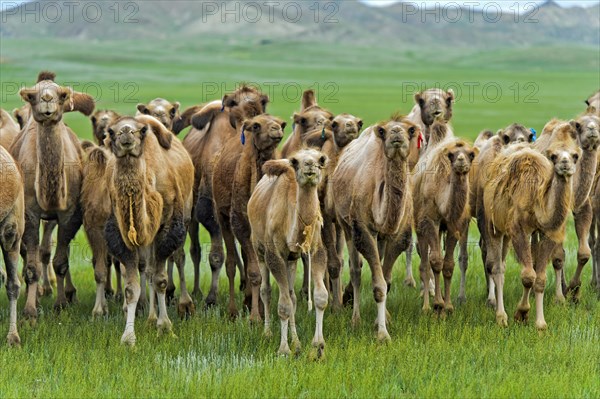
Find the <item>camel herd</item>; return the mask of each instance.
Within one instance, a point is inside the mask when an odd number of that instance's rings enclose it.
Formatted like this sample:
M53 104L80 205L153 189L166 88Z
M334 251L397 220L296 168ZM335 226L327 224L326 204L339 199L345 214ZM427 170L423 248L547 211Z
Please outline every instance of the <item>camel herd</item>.
M271 275L279 286L278 312L281 330L280 354L289 354L300 349L295 320L297 298L294 289L298 259L304 263L303 292L317 315L313 347L320 356L324 351L323 316L330 297L334 311L353 302L352 324L359 323L362 258L371 268L373 294L377 307L377 339L388 341L386 298L392 282L392 269L401 252L407 255L405 285L416 286L410 265L414 245L420 257L423 311L453 312L451 293L455 248L459 244L461 276L459 302L466 301L467 242L470 220L476 219L488 287L488 304L495 308L498 325L508 325L503 296L506 256L511 245L521 267L523 294L514 317L518 321L528 320L530 290L535 292L537 329L546 329L543 307L547 263L551 260L556 273L556 301L564 301L568 292L576 301L580 292L582 268L593 257L592 285L600 290L600 173L597 169L600 134L600 91L588 99L582 114L568 121L553 119L538 134L520 124L481 133L473 145L455 136L450 125L454 101L452 90L429 89L415 94L415 106L407 116L398 114L363 130L363 120L350 114L335 115L318 105L313 90L304 92L299 112L293 114L292 134L279 150L287 122L266 113L269 97L246 85L218 100L179 111L179 103L160 99L138 105L135 116L122 116L111 110L96 111L92 97L57 84L53 72L40 72L36 85L19 91L25 105L11 115L0 109L0 239L6 270L5 278L10 308L8 345L20 345L17 329L17 301L21 284L17 268L19 255L24 259L22 276L28 293L23 315L33 323L37 320L40 295L50 295L56 283L55 309L61 310L77 297L69 269L69 246L82 224L91 248L97 292L92 316L107 315L107 297L122 297L127 322L120 342L135 345L135 314L145 310L160 333L173 334L167 308L175 296L174 267L178 269L180 293L176 308L182 319L195 313L194 296L201 297L199 225L206 227L212 241L208 261L213 275L205 305L216 305L219 273L224 263L229 283L228 315L239 316L235 280L238 270L250 321L264 321L264 335L271 336ZM572 212L579 242L576 273L567 286L564 270L566 221ZM90 116L95 142L81 141L63 121L64 113L76 111ZM192 295L186 289L184 244L187 234L190 238L190 254L195 269ZM351 280L344 289L341 279L344 249L348 250ZM50 266L52 231L58 227L55 255ZM191 125L183 141L175 136Z

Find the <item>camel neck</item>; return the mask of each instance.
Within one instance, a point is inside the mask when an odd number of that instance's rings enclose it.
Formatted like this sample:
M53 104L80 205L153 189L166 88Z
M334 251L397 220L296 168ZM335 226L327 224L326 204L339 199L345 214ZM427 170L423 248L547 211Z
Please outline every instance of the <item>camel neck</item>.
M314 241L314 234L317 234L321 221L320 208L317 189L317 186L299 186L296 195L296 201L293 214L294 219L291 224L293 227L292 236L293 242L301 247L299 251L306 252L312 249L312 244Z
M450 190L447 207L446 208L446 214L444 218L450 225L460 220L464 212L464 210L468 200L468 174L459 174L452 172L450 180Z
M574 196L573 201L573 209L580 209L588 199L594 179L594 174L589 171L595 171L597 166L597 151L590 149L584 149L580 163L577 166L577 170L574 176L573 187Z
M47 210L59 210L65 208L68 188L65 170L64 147L62 132L60 127L57 123L47 124L38 124L37 135L37 176L38 194L42 207Z
M396 157L393 159L386 159L386 162L383 181L376 187L377 191L374 197L374 211L375 221L382 233L389 234L395 233L399 225L400 219L402 217L407 194L407 161Z
M571 209L570 196L571 198L571 177L567 178L554 173L545 194L546 198L544 205L544 209L541 216L540 221L541 228L546 231L552 231L561 227L564 223Z

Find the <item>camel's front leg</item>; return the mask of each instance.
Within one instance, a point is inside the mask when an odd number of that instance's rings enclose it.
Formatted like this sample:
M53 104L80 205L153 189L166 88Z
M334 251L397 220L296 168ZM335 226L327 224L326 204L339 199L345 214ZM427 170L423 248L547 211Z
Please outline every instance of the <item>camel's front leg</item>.
M577 256L577 269L566 290L573 293L573 300L578 301L580 297L581 275L583 268L588 261L591 255L591 251L588 240L592 219L592 208L589 199L578 212L574 213L575 228L579 244Z
M527 292L532 288L536 278L536 274L533 267L531 239L532 239L531 235L527 235L520 226L515 226L513 229L515 235L512 241L517 261L522 264L521 278L524 289L522 301L520 303L514 316L516 321L526 321L528 317L528 313L530 309ZM542 250L538 242L534 247L536 251Z
M189 293L187 288L185 274L185 255L184 248L180 247L172 256L174 259L178 269L178 274L180 282L180 295L178 305L178 313L181 319L192 317L195 313L195 306Z
M268 267L278 284L279 291L278 314L280 318L281 328L281 338L278 353L285 356L292 354L288 343L288 332L289 320L294 307L289 293L290 289L288 283L288 275L286 261L279 255L277 251L272 248L265 248L265 261Z
M460 242L459 265L461 271L460 288L459 287L458 303L466 303L466 275L468 267L469 255L468 241L469 223L467 223L463 230L461 234ZM448 252L446 249L446 255Z
M55 220L48 221L42 222L42 227L43 231L41 244L39 249L42 266L42 276L43 284L40 292L42 296L52 296L52 286L56 284L56 276L50 262L52 247L52 234L57 225Z
M451 313L454 309L451 299L451 285L452 277L455 265L454 260L454 250L456 246L457 242L456 236L448 232L446 237L445 246L445 254L443 264L444 290L445 288L444 297L444 310Z
M296 325L295 315L297 307L297 300L294 287L295 277L296 279L297 262L290 262L287 271L288 285L289 289L289 293L292 303L292 310L289 321L289 326L291 335L292 351L295 354L299 354L301 349L301 344L299 340L297 332Z
M138 299L139 299L141 290L139 278L137 261L131 263L129 262L125 264L126 271L125 294L125 300L127 308L126 325L124 332L121 338L121 343L132 346L136 344L136 338L134 328L135 318Z
M37 215L26 213L25 218L25 229L23 237L23 242L26 249L26 263L23 271L25 282L27 285L27 300L23 312L26 318L30 319L34 324L37 319L37 305L38 287L41 271L41 263L39 259L39 227L40 221Z
M543 235L538 245L538 249L536 253L535 265L536 277L533 287L535 293L536 305L536 320L535 325L538 330L545 330L547 326L544 316L543 303L544 292L546 283L546 267L549 260L549 254L551 254L558 245Z
M314 301L316 313L316 317L315 334L312 341L312 345L316 352L316 357L318 358L322 357L324 353L325 343L323 332L323 323L324 313L328 300L328 294L324 283L324 279L326 267L326 259L327 255L325 251L321 246L311 258L312 263L311 268L314 287Z
M264 308L264 314L265 318L264 323L264 333L265 337L269 338L272 336L271 323L270 309L271 289L270 282L269 271L263 259L259 259L259 267L261 274L261 286L260 293Z
M16 237L16 240L12 243L12 247L8 248L3 248L3 255L7 273L6 286L9 303L9 328L7 336L7 341L9 346L20 346L20 339L17 328L17 302L19 294L20 284L18 277L18 261L19 255L20 237Z

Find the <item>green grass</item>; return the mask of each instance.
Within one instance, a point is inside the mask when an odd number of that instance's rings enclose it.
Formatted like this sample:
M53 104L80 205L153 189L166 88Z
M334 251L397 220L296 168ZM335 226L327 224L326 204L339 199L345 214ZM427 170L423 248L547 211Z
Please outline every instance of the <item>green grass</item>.
M532 324L497 327L493 311L485 306L485 282L478 247L472 244L467 289L468 302L444 320L422 313L417 289L403 287L404 255L397 262L389 298L391 344L377 345L373 326L376 310L370 287L370 273L365 269L361 296L362 324L357 328L350 327L351 309L325 315L326 358L320 362L310 362L308 354L314 327L314 313L307 314L305 300L299 300L297 315L302 352L298 358L277 358L279 330L274 289L272 308L274 336L270 341L262 337L262 327L250 325L245 316L232 323L226 316L227 284L224 272L220 279L218 307L206 311L200 303L193 319L179 322L174 308L169 309L177 339L162 337L140 317L136 325L138 344L133 351L118 344L125 322L119 303L110 302L110 315L104 320L91 321L95 290L90 253L81 231L72 247L71 266L80 301L59 315L52 311L52 298L42 299L42 314L36 327L20 324L22 349L16 350L0 345L0 397L356 397L600 397L600 304L589 286L591 266L585 268L580 304L553 305L554 277L550 267L545 312L550 329L540 335ZM321 103L335 112L349 112L361 116L367 124L383 119L396 110L410 111L412 90L403 92L407 82L425 86L458 83L464 94L456 103L453 124L458 135L473 139L482 128L497 129L516 121L539 129L552 117L571 118L583 110L583 100L600 86L598 53L588 49L550 48L506 51L497 53L424 50L423 55L411 51L345 47L334 48L303 43L276 43L260 46L240 42L222 50L223 42L209 39L191 43L88 43L84 46L68 42L47 41L1 40L2 107L12 109L22 102L5 84L14 82L32 85L39 69L56 70L60 82L97 83L102 90L98 107L133 113L136 103L162 96L186 106L222 96L222 91L203 99L202 82L213 82L229 91L238 81L296 83L305 88L318 83L322 97L325 83L334 82L339 88L334 103ZM509 254L505 289L507 312L513 313L521 292L518 265ZM299 104L285 99L281 87L271 93L270 113L288 118ZM522 96L515 101L511 87L515 82L523 89L528 82L536 84L538 103L526 103ZM576 263L576 239L570 222L567 243L567 273L570 278ZM90 123L80 115L68 115L68 122L82 138L91 138ZM135 82L140 90L126 103L122 95L115 102L110 87L115 84L122 90L127 82ZM504 93L495 104L484 99L481 87L495 81ZM5 295L0 296L0 333L8 330L8 312ZM202 264L202 288L207 294L210 278L206 260ZM480 83L471 100L466 93L470 81ZM460 273L456 267L452 295L456 298ZM476 228L472 227L471 242L477 242ZM414 256L413 269L417 276L418 256ZM202 234L206 258L208 238ZM186 272L191 290L191 267ZM25 297L20 298L19 309L23 308ZM342 279L348 281L347 269Z

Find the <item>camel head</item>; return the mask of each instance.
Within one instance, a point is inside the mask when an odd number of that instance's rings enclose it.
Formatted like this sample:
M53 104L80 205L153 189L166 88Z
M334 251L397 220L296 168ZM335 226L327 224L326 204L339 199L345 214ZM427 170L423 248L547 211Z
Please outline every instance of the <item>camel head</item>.
M313 105L305 109L299 113L294 113L293 117L294 124L299 127L300 136L302 136L311 131L325 128L327 129L331 129L331 123L334 117L332 113L324 109L317 105Z
M600 118L593 114L584 114L576 120L570 122L570 125L573 127L577 134L577 139L582 149L587 150L596 150L600 143Z
M38 82L34 87L21 89L19 93L23 100L30 104L31 113L35 121L41 124L50 123L58 123L62 118L65 106L69 106L72 101L73 91L70 87L63 87L49 80L45 80Z
M418 127L407 119L398 117L387 122L376 124L373 129L375 135L380 139L381 139L386 157L390 159L394 159L398 157L403 160L408 158L410 148L410 140L419 133Z
M269 97L259 91L255 88L247 85L243 85L232 93L226 94L222 100L222 109L228 108L231 111L237 108L244 116L249 118L266 112L266 107L269 101Z
M333 132L333 136L335 143L339 148L343 148L349 144L352 140L356 139L361 132L363 124L362 120L350 114L343 113L335 117L331 125Z
M122 158L126 156L131 156L136 158L141 156L143 152L143 144L149 129L148 125L141 122L132 117L121 117L113 124L108 127L108 131L110 138L111 150L117 158Z
M469 173L473 161L478 151L462 140L455 140L450 145L445 148L445 153L450 163L452 171L458 175L465 175Z
M97 110L90 118L92 124L94 137L99 145L102 145L104 141L108 136L107 130L109 126L115 123L121 116L117 113L111 110Z
M149 115L154 117L160 121L167 129L172 130L174 120L179 119L179 111L180 103L176 102L172 103L162 98L157 98L146 104L138 104L137 107L138 112L143 115Z
M19 108L15 108L13 111L13 115L15 118L20 127L22 130L29 119L30 115L30 108L29 104L24 104L23 106Z
M533 132L522 125L514 123L507 127L498 131L497 134L501 139L503 144L506 145L513 143L529 143L533 142L534 136Z
M445 122L449 122L452 116L452 108L455 97L452 89L445 91L433 88L414 94L415 102L420 106L422 122L427 126L432 125L435 119L441 117Z
M274 151L283 138L286 122L276 117L266 114L261 114L250 119L246 119L241 125L242 136L244 137L249 134L251 135L251 139L255 148L260 152L267 151ZM245 142L245 137L242 141Z
M316 186L321 182L323 174L323 170L326 166L328 161L328 157L319 151L314 149L302 149L295 153L290 157L289 161L296 174L296 180L301 187L310 186Z
M576 166L581 154L581 150L570 141L559 141L554 143L546 150L544 155L554 164L554 172L558 175L564 177L571 177L576 171Z

